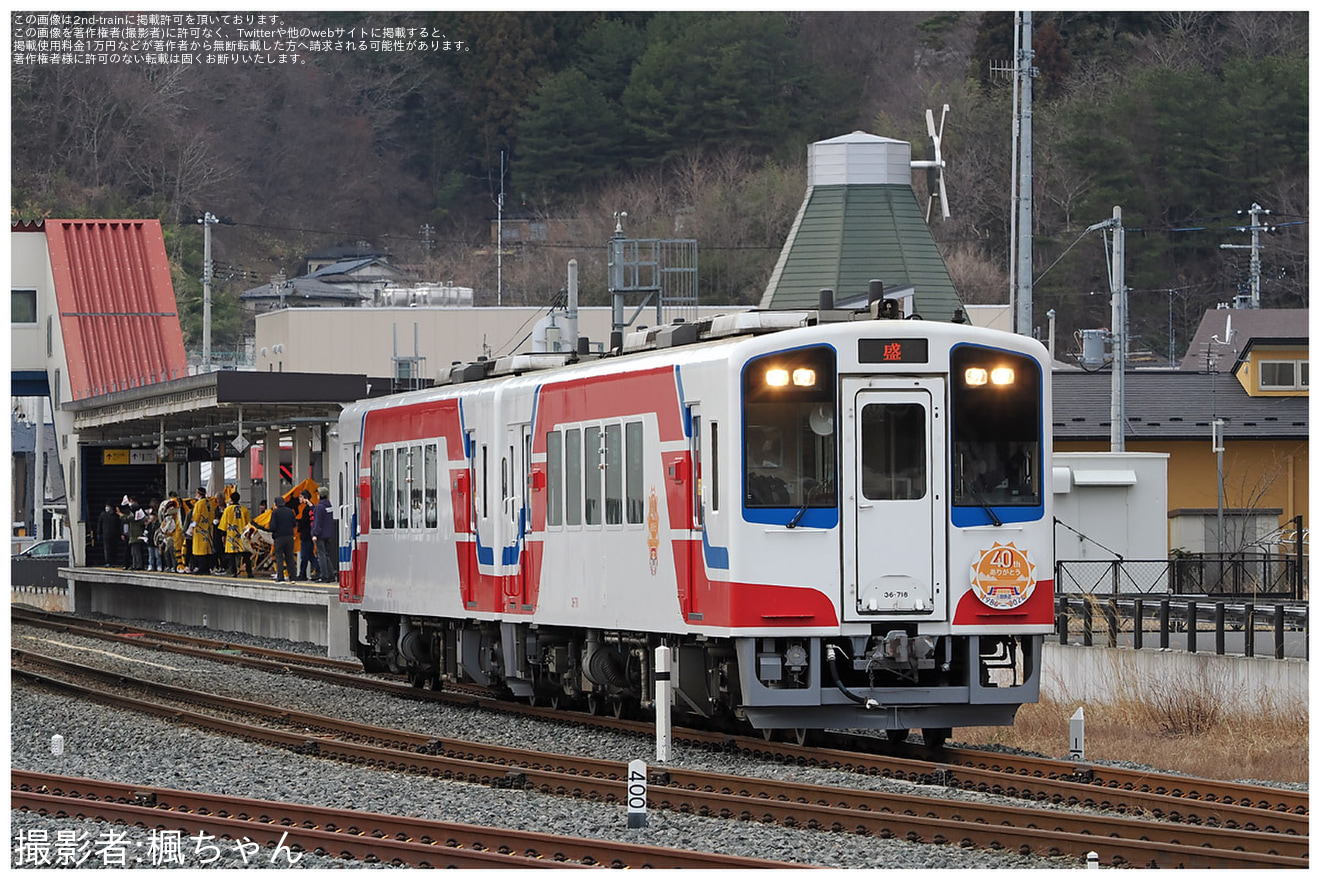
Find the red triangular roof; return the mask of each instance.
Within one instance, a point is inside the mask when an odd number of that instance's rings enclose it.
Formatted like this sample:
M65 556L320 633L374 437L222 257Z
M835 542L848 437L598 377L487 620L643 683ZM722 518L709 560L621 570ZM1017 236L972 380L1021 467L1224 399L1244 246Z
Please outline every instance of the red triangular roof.
M76 400L187 376L187 361L160 221L156 220L45 220L45 228L72 397Z

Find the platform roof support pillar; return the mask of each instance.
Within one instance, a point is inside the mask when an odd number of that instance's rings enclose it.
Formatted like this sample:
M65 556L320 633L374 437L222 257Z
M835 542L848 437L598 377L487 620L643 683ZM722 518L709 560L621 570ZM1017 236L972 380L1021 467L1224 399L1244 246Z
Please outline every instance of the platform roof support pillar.
M264 470L263 468L265 499L269 507L273 508L275 498L282 494L280 471L280 432L276 430L268 430L265 434L263 442L264 452L263 456Z
M250 513L254 513L258 505L253 489L251 470L251 447L237 458L237 469L236 486L244 504L249 508Z
M309 426L301 425L295 428L293 434L292 467L293 481L295 485L308 477L311 473L311 430Z

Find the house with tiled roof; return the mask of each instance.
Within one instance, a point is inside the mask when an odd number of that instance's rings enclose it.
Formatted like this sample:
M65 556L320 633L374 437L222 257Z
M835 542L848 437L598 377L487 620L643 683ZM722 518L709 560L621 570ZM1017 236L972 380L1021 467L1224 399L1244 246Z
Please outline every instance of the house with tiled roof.
M1308 342L1309 309L1216 309L1206 311L1179 366L1181 370L1233 372L1235 365L1247 348L1259 346L1257 354L1276 348L1285 348L1291 351L1301 350L1303 361Z
M250 311L262 311L286 307L355 306L376 301L386 289L405 279L405 273L377 254L326 263L304 275L289 279L281 279L243 292L239 298L244 308Z
M1239 544L1286 525L1300 514L1309 522L1309 402L1305 394L1266 396L1250 392L1234 373L1179 370L1134 370L1125 374L1125 449L1129 452L1155 452L1168 454L1168 499L1171 550L1215 551L1208 532L1219 511L1218 455L1212 443L1212 424L1222 419L1225 526ZM1109 449L1111 375L1107 372L1061 370L1054 372L1054 446L1056 453L1102 451Z

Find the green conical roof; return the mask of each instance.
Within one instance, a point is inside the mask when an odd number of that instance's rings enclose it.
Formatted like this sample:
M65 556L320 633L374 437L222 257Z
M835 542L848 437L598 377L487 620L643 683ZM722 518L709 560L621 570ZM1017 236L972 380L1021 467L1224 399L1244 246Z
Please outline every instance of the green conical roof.
M817 186L811 189L781 254L780 261L761 301L762 308L815 308L821 288L832 288L838 300L865 294L870 279L881 279L886 291L910 285L914 288L914 310L926 319L949 320L962 304L910 186L889 184Z

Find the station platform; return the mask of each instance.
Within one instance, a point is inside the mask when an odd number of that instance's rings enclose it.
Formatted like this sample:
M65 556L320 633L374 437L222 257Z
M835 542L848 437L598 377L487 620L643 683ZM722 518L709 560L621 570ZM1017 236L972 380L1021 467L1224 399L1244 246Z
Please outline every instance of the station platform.
M103 614L117 617L152 620L310 643L326 647L329 657L351 657L347 611L339 601L339 585L310 582L275 582L269 573L257 573L254 577L126 570L114 567L61 567L60 576L68 583L64 610L79 614ZM14 601L28 601L14 593Z

